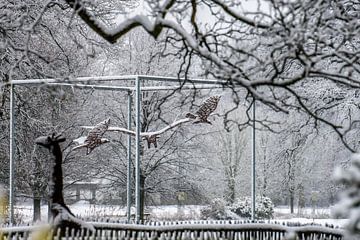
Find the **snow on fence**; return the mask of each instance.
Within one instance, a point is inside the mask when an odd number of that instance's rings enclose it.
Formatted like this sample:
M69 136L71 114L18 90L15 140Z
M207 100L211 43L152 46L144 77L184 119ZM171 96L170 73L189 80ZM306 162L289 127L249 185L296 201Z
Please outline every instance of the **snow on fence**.
M282 224L259 222L225 221L200 221L192 222L150 222L146 224L131 224L90 222L95 228L97 232L90 232L87 230L76 231L67 229L64 236L60 236L60 231L54 234L55 239L65 239L69 240L78 239L97 239L102 240L125 239L134 240L132 239L177 240L175 239L202 240L211 239L215 240L226 239L231 239L274 240L286 240L289 236L293 240L308 240L323 239L342 240L344 235L344 230L328 227L311 225L303 226L299 224ZM18 240L29 239L29 235L33 232L42 231L42 226L21 226L16 227L6 227L0 229L0 240ZM51 237L43 238L44 239L51 239ZM47 236L53 235L52 233Z

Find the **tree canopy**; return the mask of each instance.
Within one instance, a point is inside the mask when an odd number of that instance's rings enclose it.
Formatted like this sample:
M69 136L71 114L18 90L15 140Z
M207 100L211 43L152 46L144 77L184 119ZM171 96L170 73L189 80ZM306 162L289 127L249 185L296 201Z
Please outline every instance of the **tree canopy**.
M226 86L232 88L235 84L245 88L251 96L277 111L288 113L292 109L304 112L310 116L312 124L324 123L332 127L339 135L346 146L353 150L357 148L357 144L349 143L347 136L356 126L358 118L336 120L325 112L337 111L340 104L352 116L358 115L355 109L358 103L357 94L359 71L359 12L360 4L355 1L260 1L254 10L249 10L236 1L220 1L214 0L194 1L143 1L149 12L128 17L111 27L96 19L91 11L82 5L81 1L67 1L70 6L79 10L78 15L103 38L112 43L136 27L141 27L155 38L162 38L170 45L177 49L176 54L181 55L186 63L182 67L186 69L192 65L191 59L197 57L202 60L205 75L226 80ZM347 99L354 99L350 104ZM332 91L328 95L325 91Z

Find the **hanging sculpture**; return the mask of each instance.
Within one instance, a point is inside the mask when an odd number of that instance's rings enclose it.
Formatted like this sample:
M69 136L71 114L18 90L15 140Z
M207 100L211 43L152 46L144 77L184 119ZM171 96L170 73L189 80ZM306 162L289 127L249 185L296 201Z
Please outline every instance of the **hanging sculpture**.
M187 113L186 116L187 118L194 119L193 123L195 124L200 123L205 123L212 124L208 119L209 115L216 110L218 103L220 100L221 96L212 96L206 100L200 107L196 112L195 114L191 113Z
M212 96L206 99L195 113L187 113L186 118L175 121L164 128L160 130L151 132L141 132L140 135L142 139L148 141L146 142L149 149L152 143L156 149L158 145L157 140L161 134L176 127L188 122L192 122L195 124L202 123L213 124L207 119L216 109L220 100L221 96ZM80 144L72 149L73 150L84 147L87 147L87 154L91 153L94 148L104 143L109 142L109 140L105 138L101 138L106 131L113 131L120 132L134 136L136 135L135 131L130 130L125 128L117 127L109 127L110 119L108 119L100 123L95 126L82 126L83 128L90 129L88 136L86 138L82 137L74 140ZM85 139L82 143L81 139Z
M83 143L73 148L72 150L74 150L85 147L87 148L87 152L86 153L87 155L91 153L93 149L97 147L102 144L109 142L110 141L106 138L101 138L108 129L110 122L110 118L107 119L99 123L90 130L88 134Z

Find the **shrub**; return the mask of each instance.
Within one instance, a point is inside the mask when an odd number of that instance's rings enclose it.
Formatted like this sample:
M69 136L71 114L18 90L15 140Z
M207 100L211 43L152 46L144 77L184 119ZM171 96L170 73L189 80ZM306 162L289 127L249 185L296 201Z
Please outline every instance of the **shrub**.
M226 205L226 203L223 199L219 198L213 199L209 205L205 207L201 210L201 219L210 220L210 219L217 220L227 220L232 219L251 218L251 197L244 197L242 198L238 198L234 203L230 205ZM257 197L255 206L256 210L255 211L255 215L256 219L269 219L273 217L274 210L274 206L270 198L266 197Z
M212 200L209 206L204 207L201 211L201 219L208 220L223 220L238 219L239 217L235 214L229 210L228 205L227 207L224 200L220 198L217 198Z
M256 198L255 209L255 215L256 219L269 219L273 217L274 210L274 206L270 198L266 197L258 197ZM229 207L230 210L239 216L243 218L250 218L251 216L251 202L252 202L250 197L242 197L244 198L239 198L231 205Z

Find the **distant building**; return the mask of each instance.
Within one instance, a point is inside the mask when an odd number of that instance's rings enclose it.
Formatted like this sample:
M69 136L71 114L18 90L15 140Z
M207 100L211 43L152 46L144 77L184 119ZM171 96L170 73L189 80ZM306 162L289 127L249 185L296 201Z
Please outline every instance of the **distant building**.
M125 203L122 196L123 192L116 191L111 188L108 183L101 179L99 180L86 181L72 182L68 182L64 189L64 197L67 204L71 204L80 201L84 200L90 203L114 204L121 205Z

